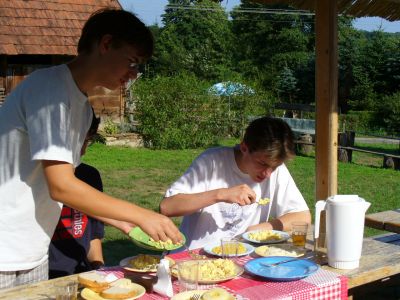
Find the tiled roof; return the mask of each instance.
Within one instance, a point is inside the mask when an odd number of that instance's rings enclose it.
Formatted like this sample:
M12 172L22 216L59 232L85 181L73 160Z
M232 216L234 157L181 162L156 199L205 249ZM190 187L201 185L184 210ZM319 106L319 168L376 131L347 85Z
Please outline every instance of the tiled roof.
M108 7L117 8L122 8L117 0L0 0L0 54L12 55L21 54L46 54L75 55L77 43L84 23L93 12L99 9Z

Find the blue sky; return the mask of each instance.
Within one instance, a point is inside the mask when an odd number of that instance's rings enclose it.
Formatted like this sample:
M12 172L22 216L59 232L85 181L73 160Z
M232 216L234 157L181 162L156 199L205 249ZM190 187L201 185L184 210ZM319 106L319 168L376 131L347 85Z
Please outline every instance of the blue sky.
M164 11L164 7L168 2L168 0L119 0L124 9L132 11L144 22L148 25L151 25L155 23L161 24L161 15ZM381 27L384 31L389 32L400 32L400 21L390 22L380 18L375 17L373 18L360 18L355 20L354 26L359 29L370 31L376 30ZM241 0L223 0L222 5L229 11L233 7L239 4Z

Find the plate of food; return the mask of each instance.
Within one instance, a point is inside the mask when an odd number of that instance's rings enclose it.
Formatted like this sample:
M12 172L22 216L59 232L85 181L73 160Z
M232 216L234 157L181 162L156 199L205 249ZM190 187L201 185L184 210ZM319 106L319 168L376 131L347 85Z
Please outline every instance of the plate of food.
M289 281L298 280L306 277L316 272L320 268L317 264L309 260L300 258L296 259L274 266L270 266L268 265L293 258L294 257L280 256L273 256L269 257L256 258L246 263L244 267L247 272L270 280L277 281Z
M182 242L177 244L174 244L171 240L165 241L156 241L154 240L148 235L145 232L144 233L140 227L135 227L129 232L129 236L136 245L145 249L157 251L169 251L177 249L183 246L186 241L186 237L182 234Z
M249 231L242 234L243 239L253 243L264 244L278 243L283 242L289 239L290 235L287 233L283 231L271 230L252 230L254 231Z
M139 272L143 273L150 272L157 272L157 266L160 262L161 258L162 257L157 255L143 254L139 254L139 255L128 257L121 260L119 264L122 267L127 270L135 272ZM165 255L165 259L168 259L171 267L174 263L173 259L166 256Z
M194 295L198 295L200 296L199 300L236 300L235 296L230 293L224 289L219 287L208 290L197 290L181 292L182 293L177 294L170 299L173 300L190 300L194 299Z
M230 280L241 275L244 271L243 267L242 267L230 259L225 259L219 258L217 259L212 259L198 260L199 264L199 277L198 282L201 284L213 284ZM178 277L177 263L171 269L171 273L174 277Z
M144 287L138 284L134 283L129 279L125 278L122 278L117 280L110 283L108 287L96 291L89 287L84 287L80 293L81 298L88 300L97 300L118 299L131 300L139 298L144 295L146 291Z
M305 254L307 250L303 248L303 249L290 244L275 244L273 245L265 245L255 248L255 253L260 256L264 257L273 256L284 256L297 257L301 256Z
M236 252L236 243L232 243L232 247L229 247L228 250L229 254L227 255L228 257L243 256L250 254L254 251L254 247L251 245L246 243L238 242L237 245L237 255ZM221 257L222 256L221 243L217 242L213 243L210 243L203 247L203 250L207 253L211 255L219 256Z

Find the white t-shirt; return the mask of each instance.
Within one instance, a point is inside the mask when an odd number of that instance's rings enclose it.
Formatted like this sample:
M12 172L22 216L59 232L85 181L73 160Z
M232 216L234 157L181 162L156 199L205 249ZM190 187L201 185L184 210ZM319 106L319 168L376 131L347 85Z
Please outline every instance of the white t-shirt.
M230 187L241 184L246 184L253 189L257 196L257 201L261 198L270 198L271 202L265 206L254 204L241 207L235 204L220 202L204 208L190 215L184 216L181 226L181 230L187 238L187 244L190 249L200 248L211 242L219 241L223 237L232 237L245 232L248 227L267 221L270 217L275 218L289 213L309 210L307 205L285 165L279 166L272 174L270 178L260 183L255 182L238 168L234 155L234 148L228 147L210 148L197 157L182 177L172 184L166 193L166 198L180 193L189 194Z
M48 247L61 211L61 205L50 198L48 189L40 160L53 160L66 162L76 166L80 163L80 151L91 122L92 114L91 108L87 98L76 86L69 69L65 64L44 69L40 69L34 72L18 85L7 98L0 110L0 265L0 271L13 271L30 269L39 265L47 259Z

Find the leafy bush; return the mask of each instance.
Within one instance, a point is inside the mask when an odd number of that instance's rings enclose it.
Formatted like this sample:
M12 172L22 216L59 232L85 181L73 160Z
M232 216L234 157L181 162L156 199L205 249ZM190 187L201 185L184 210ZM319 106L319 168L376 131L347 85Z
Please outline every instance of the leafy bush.
M140 81L133 86L133 93L136 99L134 116L138 123L137 128L138 132L143 136L144 146L157 149L179 149L201 147L207 146L213 144L223 134L224 120L223 115L225 111L224 103L206 93L208 84L200 81L194 77L186 75L180 75L175 77L158 77Z
M339 130L344 132L349 130L357 132L370 133L374 131L372 127L371 126L371 121L373 117L373 112L369 111L350 111L346 114L340 115L339 119L340 125L340 126Z
M393 135L400 136L400 92L398 92L388 96L383 96L381 100L376 102L375 106L374 120L373 125L383 127L389 135Z
M267 114L275 100L269 93L258 91L252 95L234 96L230 97L210 95L208 91L212 84L200 80L193 76L183 74L173 77L159 77L138 81L133 87L132 93L135 97L135 107L134 118L138 123L137 130L143 136L144 146L157 149L181 149L201 147L206 147L215 143L220 137L234 136L239 138L247 124L250 116Z
M118 127L119 126L110 119L112 118L108 118L104 121L103 130L104 132L109 135L114 135L118 133L119 132Z

